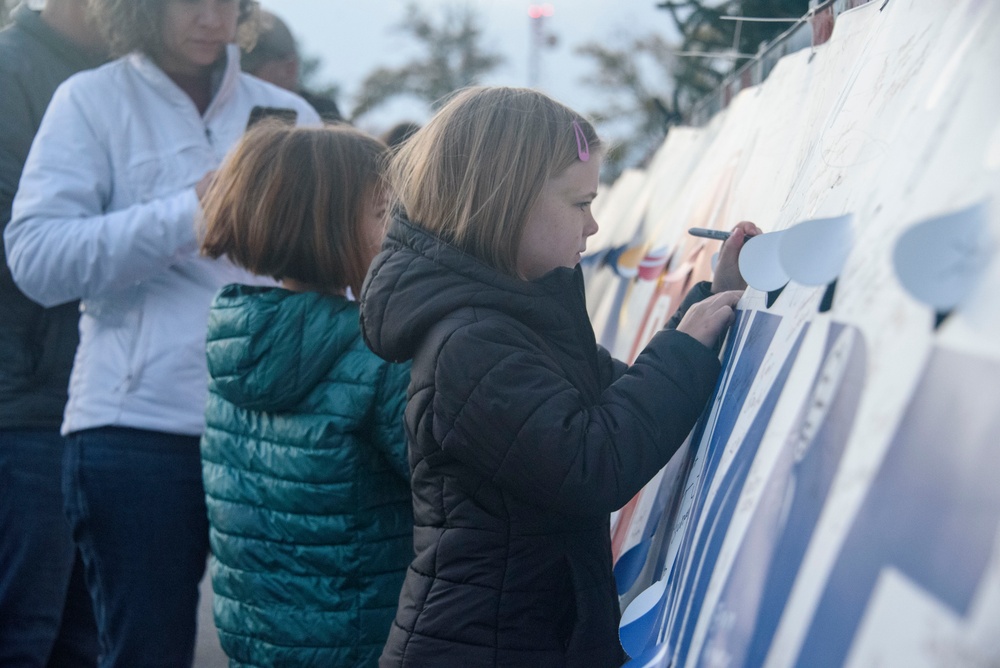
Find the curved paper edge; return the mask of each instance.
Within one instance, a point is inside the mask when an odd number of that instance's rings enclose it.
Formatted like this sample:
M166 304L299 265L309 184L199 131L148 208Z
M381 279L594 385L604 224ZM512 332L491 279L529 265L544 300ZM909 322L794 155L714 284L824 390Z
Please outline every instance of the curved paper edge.
M982 202L971 207L921 221L906 229L899 237L893 250L892 261L898 279L906 291L915 299L939 311L947 311L955 308L973 289L986 267L993 250L988 240L987 203Z
M782 232L779 242L778 255L783 270L792 281L805 286L819 286L826 285L838 278L851 251L853 236L852 228L853 214L848 213L837 217L806 220Z
M785 232L773 232L754 236L747 240L740 252L738 264L742 276L750 286L760 291L769 292L784 286L788 282L789 278L782 268L779 258L779 249L781 237Z
M654 583L635 598L627 607L623 613L619 626L619 638L623 648L630 657L638 657L646 650L655 634L653 626L658 616L658 611L662 605L666 589L667 582L665 578Z

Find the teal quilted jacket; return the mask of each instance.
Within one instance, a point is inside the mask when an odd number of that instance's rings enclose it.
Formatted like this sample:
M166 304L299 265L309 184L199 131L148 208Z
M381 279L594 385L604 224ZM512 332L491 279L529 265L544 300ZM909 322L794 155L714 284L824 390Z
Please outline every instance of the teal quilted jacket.
M394 616L404 572L412 556L412 518L405 439L401 422L410 366L387 364L368 350L361 337L357 304L340 298L231 284L218 293L210 313L207 348L210 388L202 447L203 474L211 531L211 575L214 592L214 616L223 648L236 666L375 666Z

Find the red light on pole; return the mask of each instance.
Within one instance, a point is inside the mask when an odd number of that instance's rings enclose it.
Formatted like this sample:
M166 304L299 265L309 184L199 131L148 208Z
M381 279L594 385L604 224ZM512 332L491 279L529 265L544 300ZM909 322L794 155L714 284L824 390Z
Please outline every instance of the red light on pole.
M553 5L549 3L538 5L530 5L528 11L530 19L539 19L545 17L550 17L554 15L554 9Z

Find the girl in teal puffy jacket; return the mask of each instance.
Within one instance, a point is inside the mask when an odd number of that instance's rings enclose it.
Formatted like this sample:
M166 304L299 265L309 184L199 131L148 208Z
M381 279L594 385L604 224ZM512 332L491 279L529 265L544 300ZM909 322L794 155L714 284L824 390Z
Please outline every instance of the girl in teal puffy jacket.
M367 349L360 334L358 304L353 300L383 236L386 200L381 174L385 145L346 126L306 129L264 122L248 132L219 172L206 201L203 252L212 257L224 255L256 274L276 278L282 287L227 286L216 296L209 318L207 352L210 382L202 449L203 474L211 532L214 615L221 643L234 666L373 666L388 636L405 570L412 556L412 521L405 439L401 422L410 366L385 363Z

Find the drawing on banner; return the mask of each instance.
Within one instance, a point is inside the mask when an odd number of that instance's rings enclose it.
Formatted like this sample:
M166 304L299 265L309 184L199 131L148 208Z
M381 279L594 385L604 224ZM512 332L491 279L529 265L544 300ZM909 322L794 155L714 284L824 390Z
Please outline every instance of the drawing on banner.
M767 231L745 245L739 267L749 285L725 350L716 394L683 449L619 516L615 532L615 574L624 611L619 635L634 668L672 666L1000 666L1000 488L993 479L1000 463L1000 360L996 360L1000 231L996 170L1000 168L1000 89L993 84L1000 51L1000 4L981 0L892 0L837 14L837 29L823 47L783 58L763 85L742 91L709 124L674 136L675 156L660 150L640 189L650 193L643 224L630 243L647 253L648 274L657 270L655 247L669 248L670 260L658 276L616 281L619 293L595 290L593 300L603 300L604 327L619 359L630 362L666 320L694 282L710 276L711 256L720 246L684 235L688 226L720 229L738 219L752 220ZM621 214L630 227L638 210L623 201Z
M984 22L972 22L961 43L953 51L950 57L938 75L937 79L931 87L925 105L926 109L933 110L939 103L946 89L953 83L960 66L971 46L976 43L979 31Z

